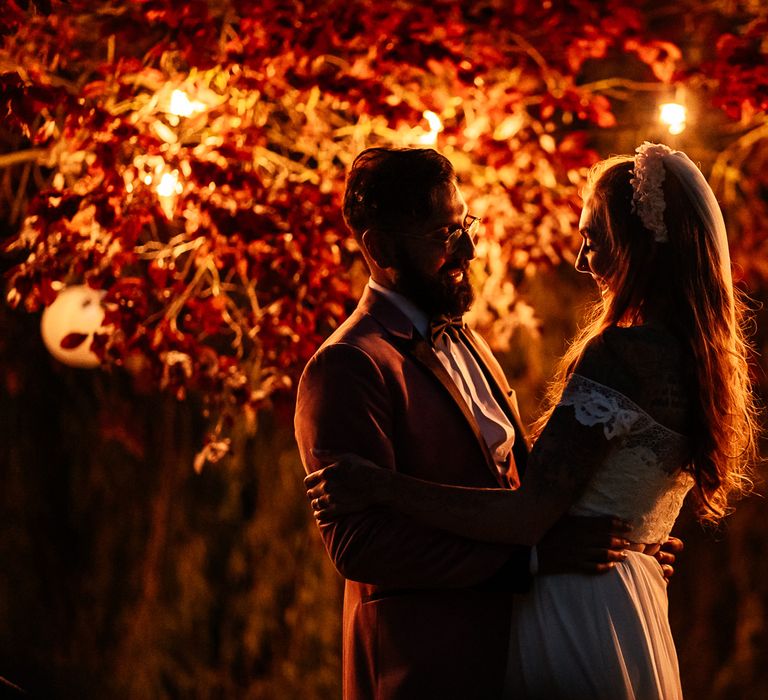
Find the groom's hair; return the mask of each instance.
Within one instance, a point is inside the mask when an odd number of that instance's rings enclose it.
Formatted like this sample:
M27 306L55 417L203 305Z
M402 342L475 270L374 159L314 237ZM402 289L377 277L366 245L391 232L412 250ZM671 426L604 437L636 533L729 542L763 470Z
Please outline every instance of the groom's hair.
M388 231L417 226L431 216L439 188L456 182L456 174L449 160L433 149L375 147L364 150L355 158L347 178L344 198L343 213L347 225L359 241L364 231L370 229Z

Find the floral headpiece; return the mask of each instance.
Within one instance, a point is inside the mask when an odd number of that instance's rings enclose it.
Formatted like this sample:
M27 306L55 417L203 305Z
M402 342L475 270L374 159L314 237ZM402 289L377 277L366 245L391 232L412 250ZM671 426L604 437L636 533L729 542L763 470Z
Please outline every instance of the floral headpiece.
M632 212L637 214L646 228L653 233L654 240L658 242L668 242L668 234L663 216L665 208L665 201L662 187L665 176L663 161L664 157L672 153L671 149L662 144L654 144L646 141L636 149L635 163L633 171L633 177L630 181L633 188Z

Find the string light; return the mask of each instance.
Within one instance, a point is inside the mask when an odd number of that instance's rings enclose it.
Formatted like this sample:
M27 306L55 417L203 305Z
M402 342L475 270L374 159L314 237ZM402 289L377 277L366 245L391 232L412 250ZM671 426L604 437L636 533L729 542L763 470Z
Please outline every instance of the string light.
M182 187L179 181L177 170L163 173L160 181L156 187L157 194L161 197L171 197L175 194L180 194L182 191Z
M420 135L417 140L419 144L432 146L436 145L438 133L442 132L444 128L439 116L434 112L430 110L423 111L423 116L431 129L429 131Z
M179 89L174 89L171 95L169 107L169 113L177 116L188 117L205 110L207 105L199 101L194 101L190 100L186 93Z
M171 169L163 157L159 155L137 154L133 160L134 169L126 169L124 176L127 192L131 194L135 190L134 182L141 182L154 190L159 200L162 210L169 219L173 218L175 211L176 199L184 190L182 175L188 178L191 174L191 170L186 160L180 163L181 175L178 169Z
M183 186L179 180L178 171L173 170L164 172L155 188L159 199L161 208L168 219L173 218L176 204L176 196L180 194L183 190Z
M670 134L675 135L679 134L686 128L687 110L684 105L676 102L670 102L659 105L659 120L666 125Z

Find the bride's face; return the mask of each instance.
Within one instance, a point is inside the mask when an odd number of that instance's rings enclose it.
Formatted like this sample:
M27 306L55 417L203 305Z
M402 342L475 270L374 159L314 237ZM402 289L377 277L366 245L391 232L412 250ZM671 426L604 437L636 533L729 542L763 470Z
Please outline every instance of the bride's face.
M575 267L578 271L591 275L603 295L608 291L608 280L610 275L611 265L607 242L602 229L602 224L598 225L593 199L589 198L584 203L579 224L579 232L582 238L582 243L576 260Z

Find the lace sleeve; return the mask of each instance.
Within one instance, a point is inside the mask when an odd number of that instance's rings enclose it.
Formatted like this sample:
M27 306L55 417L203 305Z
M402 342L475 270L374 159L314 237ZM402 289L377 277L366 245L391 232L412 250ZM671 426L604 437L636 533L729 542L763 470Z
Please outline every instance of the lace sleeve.
M644 411L620 392L578 374L574 373L569 380L558 405L573 407L576 419L580 424L591 427L599 424L603 426L603 432L607 440L645 430L650 419Z
M687 432L691 413L688 367L692 364L685 360L685 354L679 341L665 329L652 326L621 327L610 327L590 342L574 371L583 378L587 378L609 389L607 401L617 397L621 406L633 410L639 409L660 423L682 433Z
M570 508L571 514L591 516L611 514L631 522L633 528L629 538L633 542L662 543L669 534L682 505L684 497L693 484L693 478L683 469L689 458L689 442L685 436L658 423L652 416L621 392L575 372L569 380L559 405L572 407L575 422L585 426L601 426L609 448L603 459L598 459L595 472L580 497Z

